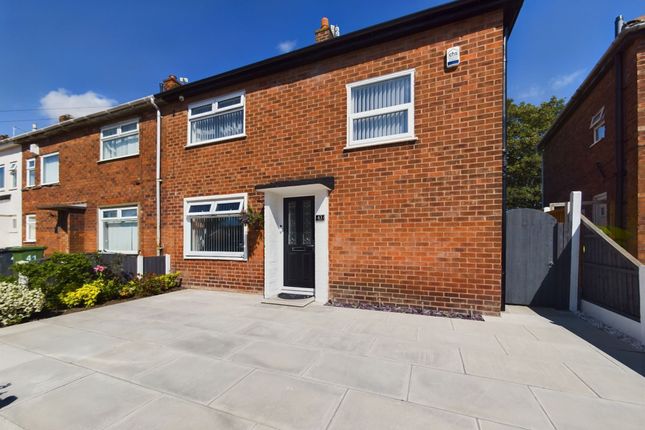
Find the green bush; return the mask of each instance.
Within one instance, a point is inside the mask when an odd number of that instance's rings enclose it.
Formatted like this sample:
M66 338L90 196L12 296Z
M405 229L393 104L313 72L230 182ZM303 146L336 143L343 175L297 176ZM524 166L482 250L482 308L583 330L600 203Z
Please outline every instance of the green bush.
M180 286L180 272L161 275L144 275L146 276L136 278L122 286L119 291L119 295L124 298L133 297L142 297L160 294L170 289Z
M16 283L0 282L0 326L2 326L19 323L33 314L42 310L44 303L44 295L39 289L30 289L25 286Z
M68 307L72 307L83 306L87 308L95 306L101 293L101 280L96 280L81 287L75 290L60 294L59 300Z
M28 287L33 290L39 290L43 292L45 297L45 308L54 309L61 307L60 296L68 292L73 291L92 281L94 277L92 261L89 256L82 254L72 254L56 253L44 260L16 264L12 266L15 273L25 277Z

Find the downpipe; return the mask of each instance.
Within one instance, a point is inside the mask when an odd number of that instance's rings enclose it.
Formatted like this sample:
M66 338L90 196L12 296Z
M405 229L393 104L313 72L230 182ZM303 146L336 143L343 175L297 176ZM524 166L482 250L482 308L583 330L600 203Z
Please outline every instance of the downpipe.
M156 110L156 152L155 193L156 231L156 250L158 256L162 255L163 246L161 244L160 228L161 204L160 200L161 196L160 194L161 182L160 170L161 158L161 112L152 95L149 100L152 105Z

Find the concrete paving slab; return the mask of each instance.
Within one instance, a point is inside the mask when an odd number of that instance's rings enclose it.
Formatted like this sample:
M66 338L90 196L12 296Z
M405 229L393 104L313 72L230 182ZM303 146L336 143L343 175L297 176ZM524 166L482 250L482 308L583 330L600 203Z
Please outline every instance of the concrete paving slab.
M574 362L566 363L568 367L592 389L596 393L601 397L606 399L620 401L636 403L645 405L645 378L635 375L634 372L622 370L613 366L602 367L594 366L587 366Z
M494 422L483 420L479 419L481 420L478 420L480 430L524 430L520 427L518 427Z
M373 336L361 334L354 334L328 330L318 328L307 330L298 337L296 341L297 344L306 345L318 348L334 350L362 354L366 354L370 349L376 338Z
M395 338L396 339L410 341L417 341L419 328L413 325L391 322L386 322L360 321L349 327L349 332L371 335L377 337Z
M505 353L495 336L490 333L470 333L459 331L438 330L427 327L421 327L419 330L419 343L429 346L438 345L450 345L465 349L474 349L483 353L489 352L494 353Z
M227 357L235 351L250 343L251 340L240 336L228 335L215 332L194 329L192 334L185 336L179 337L167 342L169 347L185 352L207 356L207 357L220 358Z
M201 329L214 331L227 334L233 333L247 327L256 321L251 319L225 315L195 315L190 321L186 323L187 326Z
M546 411L558 430L563 429L570 430L604 430L609 429L632 430L642 429L645 422L645 407L638 405L593 398L537 388L532 388L537 398Z
M410 374L410 365L405 363L333 352L325 352L315 364L306 372L305 376L326 382L342 385L392 397L402 399L407 398L408 385Z
M468 374L528 385L593 396L595 395L583 382L562 363L550 362L542 360L536 360L525 357L513 357L502 354L480 354L465 350L462 354L466 373Z
M6 410L0 410L0 414L22 427L29 430L40 430L63 429L70 430L103 428L117 421L144 404L156 398L158 394L140 387L105 375L94 374L80 380L37 397L29 399Z
M249 373L252 369L225 361L185 355L170 362L134 377L133 380L146 386L165 392L206 404L225 391Z
M24 430L24 429L6 419L1 416L0 417L0 430Z
M255 342L240 350L231 356L230 360L245 365L256 368L262 368L296 374L300 373L310 366L317 358L321 354L320 351L282 344L267 342Z
M235 332L242 335L261 338L264 340L271 340L289 343L300 336L301 332L300 328L293 324L279 323L267 321L256 321L241 329Z
M453 346L445 345L432 345L434 346L421 345L415 342L398 341L394 339L381 338L376 340L368 355L383 358L422 365L448 371L462 373L464 372L461 356L458 348Z
M463 375L414 366L410 384L409 401L458 413L530 429L547 429L552 430L552 426L527 386L467 375Z
M212 403L210 407L283 430L298 429L323 429L327 426L339 404L346 389L305 380L285 375L269 373L264 371L255 371Z
M168 362L176 358L178 353L170 349L158 345L141 342L126 342L114 348L104 352L86 357L78 361L78 364L98 371L123 378L129 379L136 375Z
M163 430L203 430L207 429L236 430L251 430L255 423L216 410L179 399L165 396L149 403L128 416L121 422L109 427L109 430L142 430L146 429Z
M516 324L510 324L499 321L481 321L461 319L453 319L452 323L455 331L470 334L495 335L517 336L532 339L534 338L530 332L522 325Z
M426 315L402 313L400 312L389 312L387 315L386 322L389 322L417 327L424 327L436 330L446 330L453 331L452 319L448 318L438 317Z
M166 344L179 337L186 336L194 333L194 329L183 325L167 323L156 321L148 320L146 321L142 321L135 326L134 329L123 334L123 338L133 341L141 341L162 344Z
M25 331L30 330L34 328L45 326L45 322L37 321L24 322L26 323L17 324L5 327L0 327L0 337Z
M37 359L42 356L19 348L4 344L0 343L0 371Z
M23 401L35 395L40 394L65 385L71 382L91 374L91 370L62 362L51 358L43 357L0 371L0 386L6 387L1 390L3 399L14 396L15 400L6 409L13 407Z
M359 429L382 430L413 430L442 429L477 430L476 420L472 418L439 410L379 396L372 394L350 390L345 397L333 419L329 427L330 430L352 430Z
M314 297L304 297L300 299L284 299L276 296L264 299L260 303L272 305L294 307L301 308L305 307L314 302Z

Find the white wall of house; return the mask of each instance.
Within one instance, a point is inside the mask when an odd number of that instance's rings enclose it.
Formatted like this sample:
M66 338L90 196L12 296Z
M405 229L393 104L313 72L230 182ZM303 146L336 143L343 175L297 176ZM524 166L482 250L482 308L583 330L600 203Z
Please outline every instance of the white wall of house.
M21 209L22 205L21 198L22 194L22 156L21 147L17 145L5 144L0 143L0 174L3 174L3 180L0 180L0 248L22 245L22 213ZM12 174L16 174L16 181L14 185ZM12 163L15 163L15 173L12 172Z

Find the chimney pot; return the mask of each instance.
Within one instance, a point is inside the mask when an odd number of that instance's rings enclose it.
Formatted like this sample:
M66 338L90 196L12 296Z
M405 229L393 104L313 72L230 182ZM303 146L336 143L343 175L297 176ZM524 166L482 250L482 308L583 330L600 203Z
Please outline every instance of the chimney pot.
M163 82L162 87L163 91L168 91L178 87L182 85L180 81L178 80L176 76L171 74Z
M324 29L329 27L329 21L327 17L323 17L321 20L321 29Z
M334 38L334 35L330 27L329 21L327 17L323 17L321 20L321 27L315 31L315 39L316 43L322 42Z
M59 119L59 123L62 122L67 121L73 119L73 116L69 114L64 114L60 115L58 119Z

